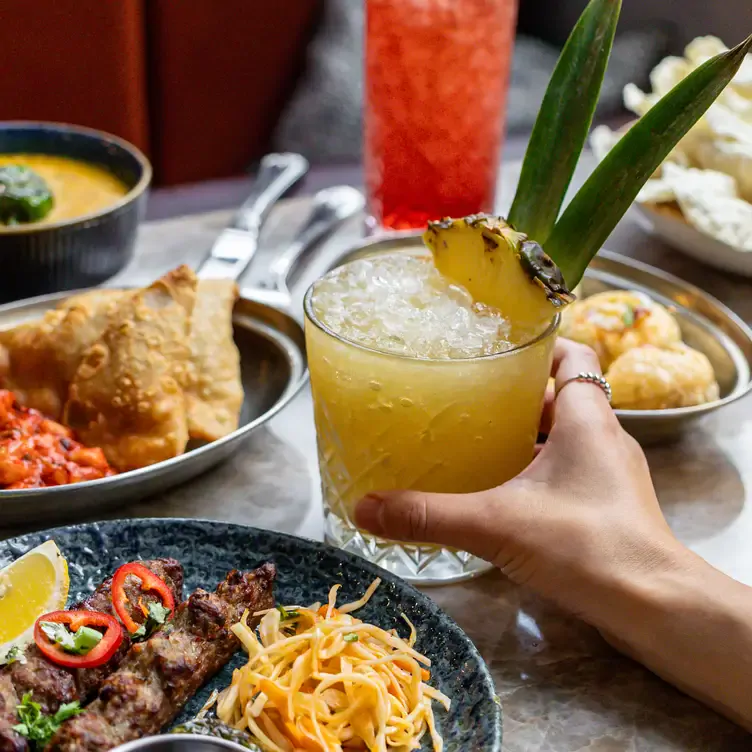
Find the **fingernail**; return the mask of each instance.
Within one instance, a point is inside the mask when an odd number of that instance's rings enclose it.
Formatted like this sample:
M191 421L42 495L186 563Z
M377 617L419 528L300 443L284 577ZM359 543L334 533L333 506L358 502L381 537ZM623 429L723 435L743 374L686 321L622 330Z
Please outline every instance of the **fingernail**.
M376 494L369 494L359 501L356 506L355 513L355 521L357 526L366 530L376 535L382 535L384 531L381 514L384 498Z

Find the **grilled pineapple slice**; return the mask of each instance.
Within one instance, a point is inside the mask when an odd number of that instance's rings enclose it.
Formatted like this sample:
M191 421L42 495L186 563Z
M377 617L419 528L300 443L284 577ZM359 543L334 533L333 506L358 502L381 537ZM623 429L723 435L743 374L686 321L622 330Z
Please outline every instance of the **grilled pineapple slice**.
M494 307L510 322L512 340L520 344L539 334L551 320L556 311L572 302L575 298L569 291L558 268L537 243L529 240L525 234L517 232L501 218L487 215L475 215L459 219L447 219L430 223L423 237L425 243L432 252L435 265L444 276L467 289L475 301Z

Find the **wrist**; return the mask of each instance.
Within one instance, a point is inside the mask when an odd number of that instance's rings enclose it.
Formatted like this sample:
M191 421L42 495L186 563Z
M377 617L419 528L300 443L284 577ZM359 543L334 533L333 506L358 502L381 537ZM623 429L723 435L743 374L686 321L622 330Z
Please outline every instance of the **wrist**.
M591 621L612 646L643 664L659 676L752 731L752 714L749 709L749 698L752 694L752 600L749 588L722 573L684 547L678 545L670 550L661 552L660 562L652 571L644 570L604 583L600 594L606 604Z
M715 574L724 577L706 562L672 537L645 541L633 554L591 575L592 597L588 611L583 615L584 619L601 631L629 643L643 641L643 632L650 633L650 622L672 613L684 603L696 601L696 591L706 592L706 581Z
M645 551L638 565L621 568L602 578L596 590L595 607L587 620L617 647L644 663L653 663L652 658L666 649L667 635L681 637L685 629L697 631L707 628L708 636L736 630L736 622L748 622L745 604L748 598L748 588L719 571L674 539L655 544Z

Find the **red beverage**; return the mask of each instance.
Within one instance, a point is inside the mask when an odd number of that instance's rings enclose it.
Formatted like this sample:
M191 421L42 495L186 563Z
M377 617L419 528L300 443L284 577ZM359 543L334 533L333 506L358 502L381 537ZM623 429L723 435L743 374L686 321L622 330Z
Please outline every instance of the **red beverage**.
M506 97L516 21L517 0L367 0L365 122L365 169L370 214L374 223L389 229L422 228L429 219L464 216L493 209L505 114Z

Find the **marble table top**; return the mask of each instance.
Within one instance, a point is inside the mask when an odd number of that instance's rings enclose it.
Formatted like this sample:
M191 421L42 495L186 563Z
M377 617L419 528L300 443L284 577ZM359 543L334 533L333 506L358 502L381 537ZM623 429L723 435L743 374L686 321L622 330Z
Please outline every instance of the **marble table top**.
M728 751L750 749L749 735L609 648L593 630L494 573L473 582L426 591L469 633L491 668L504 709L504 749L508 752L617 752ZM187 485L112 513L110 517L187 516L234 521L320 539L323 527L310 393L306 387L284 411L251 437L233 459ZM752 436L752 399L709 416L678 444L648 449L648 458L663 509L677 535L718 568L752 586ZM145 224L141 231L136 259L113 283L145 284L167 269L182 262L197 264L231 215L226 211ZM670 250L643 234L628 214L605 246L661 267L700 286L726 303L747 321L752 321L752 283L708 269ZM281 202L268 221L260 255L241 283L248 287L270 257L287 245L305 216L308 198ZM322 247L301 274L294 287L295 304L299 312L303 291L339 254L362 235L362 220L348 222ZM517 168L507 167L502 178L501 205L508 203ZM578 184L591 166L585 163L573 182Z

